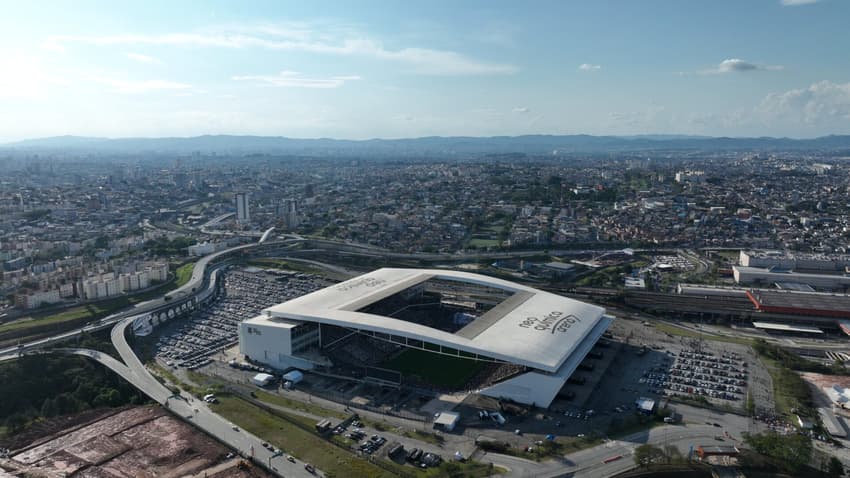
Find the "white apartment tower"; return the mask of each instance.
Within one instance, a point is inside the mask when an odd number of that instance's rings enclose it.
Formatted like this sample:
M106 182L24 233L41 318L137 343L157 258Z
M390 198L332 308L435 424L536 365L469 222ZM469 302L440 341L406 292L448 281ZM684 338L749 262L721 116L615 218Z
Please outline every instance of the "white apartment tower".
M249 202L249 193L237 193L235 199L236 203L237 221L240 222L246 222L250 221Z
M293 199L284 199L278 206L278 214L283 220L286 229L289 230L295 229L300 223L297 207L297 202Z

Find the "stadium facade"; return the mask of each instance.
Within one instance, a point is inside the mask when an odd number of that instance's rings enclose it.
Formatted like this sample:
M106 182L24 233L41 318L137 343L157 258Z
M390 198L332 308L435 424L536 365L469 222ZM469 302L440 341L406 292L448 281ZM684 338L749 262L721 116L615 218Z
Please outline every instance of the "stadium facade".
M364 366L366 378L380 381L381 361L411 349L483 363L495 372L487 378L470 384L467 390L498 398L506 398L522 403L548 407L573 373L613 320L603 308L500 279L470 273L446 270L384 268L266 309L259 316L241 323L239 331L240 352L249 359L280 369L294 367L309 369L349 365Z

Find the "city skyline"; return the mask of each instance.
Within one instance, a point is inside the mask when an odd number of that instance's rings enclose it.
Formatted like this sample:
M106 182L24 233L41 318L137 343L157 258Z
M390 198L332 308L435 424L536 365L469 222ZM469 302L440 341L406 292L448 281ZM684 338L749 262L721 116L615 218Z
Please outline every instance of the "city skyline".
M834 1L764 0L742 4L734 2L691 3L660 1L598 5L587 2L541 3L531 8L504 3L472 2L457 6L440 1L418 6L366 1L355 8L336 1L310 5L261 3L236 6L222 2L131 5L89 2L15 6L15 14L0 20L7 74L0 78L0 142L59 135L118 137L192 136L206 134L274 135L301 138L330 137L352 139L471 135L576 134L612 135L673 134L812 137L850 132L850 67L841 55L849 47L841 20L850 12L848 4Z

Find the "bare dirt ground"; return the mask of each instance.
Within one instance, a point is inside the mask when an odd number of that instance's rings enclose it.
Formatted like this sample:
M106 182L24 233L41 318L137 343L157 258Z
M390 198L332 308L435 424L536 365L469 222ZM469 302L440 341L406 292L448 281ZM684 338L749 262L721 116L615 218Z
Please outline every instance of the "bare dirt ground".
M842 387L850 387L850 376L838 375L829 375L807 372L805 373L801 373L801 375L807 382L811 383L820 388L827 387L837 384Z
M12 465L19 471L29 472L36 471L37 476L63 476L85 478L171 478L194 477L234 478L265 477L270 476L255 468L237 467L238 460L224 460L229 450L211 438L179 420L156 405L128 409L81 427L68 429L19 452L3 465Z
M97 421L105 417L119 412L130 407L124 407L119 409L111 408L102 408L90 410L77 414L52 417L31 426L24 432L9 436L0 441L0 448L6 448L12 450L17 450L31 446L35 443L48 440L50 437L60 433L66 433L70 430L83 425Z

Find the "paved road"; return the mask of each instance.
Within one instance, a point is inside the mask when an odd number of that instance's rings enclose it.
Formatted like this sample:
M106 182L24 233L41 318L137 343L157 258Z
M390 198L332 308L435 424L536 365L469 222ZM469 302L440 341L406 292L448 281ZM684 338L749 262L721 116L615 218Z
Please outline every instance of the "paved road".
M69 348L56 350L56 352L84 356L97 361L115 372L151 398L185 419L195 426L202 429L247 457L252 456L252 448L255 459L267 465L272 456L271 452L262 447L263 440L241 429L210 410L206 403L192 397L178 397L153 377L143 366L123 339L119 352L123 359L132 365L128 366L108 355L94 350ZM271 464L280 476L308 478L316 476L322 476L320 472L314 475L305 470L303 462L290 463L282 456L272 458ZM132 322L131 317L114 328L117 332Z
M113 326L111 333L113 344L123 360L124 364L107 355L96 351L81 349L66 349L65 352L86 356L103 364L116 372L153 399L249 457L252 453L258 459L267 463L272 454L261 446L262 440L241 430L235 429L234 425L209 410L204 403L197 400L173 397L171 392L150 374L132 350L126 339L126 330L138 316L173 303L162 298L138 304L132 309L106 318L99 324L85 327L56 336L0 351L0 361L15 358L18 354L80 334ZM567 475L594 477L609 476L634 467L631 451L642 442L676 444L684 453L696 442L704 444L719 434L716 427L704 425L688 425L675 427L666 426L639 433L570 455L564 459L540 464L512 457L486 455L488 460L512 470L511 476L561 476ZM167 295L178 301L202 290L208 265L218 258L236 251L256 247L256 244L248 244L205 256L195 264L190 282ZM438 260L442 259L461 260L467 259L513 257L536 254L540 251L525 251L518 253L462 254L413 254L389 253L368 248L359 248L360 253L384 256ZM292 464L277 456L271 465L287 476L311 477L303 468L303 463ZM358 248L356 245L312 240L333 247ZM268 244L288 245L304 240L298 238ZM606 459L618 456L622 458L603 464Z
M818 350L833 350L846 352L850 350L844 336L839 338L825 338L813 339L805 337L787 336L773 336L762 333L750 331L744 328L733 329L728 327L709 324L699 324L691 322L662 320L655 317L645 317L649 320L657 320L671 326L686 330L694 333L701 334L709 340L713 336L750 339L761 339L780 346L786 347L790 346Z
M282 456L272 458L272 453L261 446L263 440L241 429L210 410L205 403L190 396L186 398L175 398L171 391L157 381L142 364L126 340L126 329L132 325L135 317L128 317L115 325L111 333L112 343L125 363L130 375L121 375L135 386L159 403L169 408L175 413L184 417L196 426L242 453L266 464L271 460L271 465L281 476L306 478L323 475L318 470L315 476L305 470L303 462L290 463Z
M617 440L610 440L597 446L572 453L562 458L539 463L519 458L503 455L485 453L477 458L483 462L492 462L496 465L509 469L508 476L549 478L564 477L587 478L606 478L635 468L633 453L638 446L648 443L658 446L672 445L678 448L683 455L687 456L691 447L710 444L738 444L725 436L722 429L709 425L666 425L648 430L637 432ZM721 437L723 442L718 441L716 437Z
M304 462L289 463L283 455L272 458L272 452L262 447L263 440L241 429L209 409L206 403L193 397L175 396L172 392L153 377L141 363L124 338L123 332L132 322L135 317L129 317L113 328L113 342L126 364L109 355L95 350L75 348L61 348L48 351L34 351L29 353L59 353L83 356L96 361L110 369L154 400L197 427L220 440L247 457L253 456L256 460L268 465L281 476L304 478L311 478L322 475L321 470L312 475L304 469ZM15 359L15 356L0 357L0 361Z
M129 309L101 319L98 323L92 324L46 338L24 343L19 346L0 349L0 359L7 356L16 356L18 353L38 348L75 337L84 332L93 332L106 329L127 317L150 312L172 304L200 291L203 287L208 267L210 263L222 257L238 251L259 247L259 243L252 243L231 248L204 256L196 262L190 279L186 284L160 298L140 303ZM490 259L532 256L542 251L528 251L489 253L435 254L403 253L393 253L376 248L372 246L326 240L287 236L284 240L265 242L262 246L270 247L295 245L299 243L309 243L331 251L339 250L354 251L358 254L377 257L409 259L440 260ZM349 269L339 268L335 272L350 274ZM334 268L335 266L313 262L315 264ZM167 295L172 300L164 300Z
M602 478L614 475L630 469L635 466L633 455L634 449L643 444L648 443L659 446L670 445L676 446L683 454L687 455L691 447L707 444L720 444L714 437L723 434L717 427L703 425L694 425L684 426L678 425L657 427L649 430L638 432L618 440L614 440L592 448L568 455L567 459L575 464L574 477ZM558 476L554 474L546 476Z
M202 291L208 266L213 261L225 255L241 250L256 247L258 244L249 244L238 246L202 257L194 265L192 275L188 282L179 288L168 293L163 297L136 304L131 308L104 318L97 323L88 325L46 338L28 342L19 346L0 349L0 360L8 356L17 356L19 352L24 352L60 342L77 336L85 332L89 333L109 328L128 317L141 315L167 306ZM171 300L165 300L165 296L171 297ZM289 241L279 243L284 244Z

